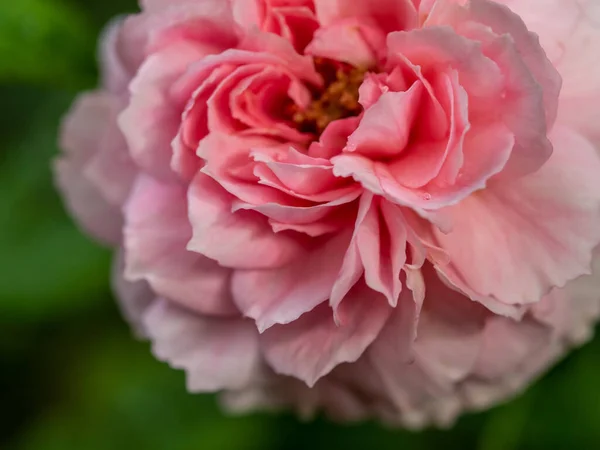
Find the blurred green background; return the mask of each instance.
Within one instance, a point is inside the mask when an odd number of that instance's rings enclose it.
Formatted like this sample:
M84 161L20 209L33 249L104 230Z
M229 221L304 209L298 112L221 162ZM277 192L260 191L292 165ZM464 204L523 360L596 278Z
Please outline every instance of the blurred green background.
M66 215L52 183L49 164L56 151L56 133L59 120L78 91L94 87L97 79L95 41L104 24L114 15L136 10L135 0L0 0L0 412L0 450L73 450L120 449L215 450L335 448L340 449L478 449L482 450L600 448L600 339L573 353L519 399L485 413L464 417L449 431L429 430L418 433L389 430L374 424L339 426L321 419L302 424L290 415L257 415L240 418L223 417L213 397L186 394L183 375L152 359L147 343L135 341L119 314L108 287L110 253L81 235Z

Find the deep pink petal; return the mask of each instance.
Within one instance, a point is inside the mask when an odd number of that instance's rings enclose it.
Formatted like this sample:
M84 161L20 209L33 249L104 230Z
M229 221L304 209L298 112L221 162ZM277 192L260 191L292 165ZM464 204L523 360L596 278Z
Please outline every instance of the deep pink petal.
M344 151L353 152L375 158L397 156L404 150L408 142L413 124L418 111L418 107L422 99L423 91L423 85L417 82L413 84L407 92L385 92L372 107L366 110L357 129L348 138L348 143Z
M189 249L207 256L217 261L222 265L228 267L252 269L267 268L282 266L300 256L305 252L302 240L289 233L274 233L265 217L253 211L239 211L232 213L233 197L206 175L199 173L194 180L189 191L189 218L193 231L193 235L188 245Z

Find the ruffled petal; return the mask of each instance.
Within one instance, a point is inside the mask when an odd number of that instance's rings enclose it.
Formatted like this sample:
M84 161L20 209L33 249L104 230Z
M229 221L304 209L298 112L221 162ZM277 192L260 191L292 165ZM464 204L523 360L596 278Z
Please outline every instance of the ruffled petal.
M393 31L408 29L413 28L417 23L417 15L414 3L410 0L372 0L368 2L359 2L352 0L314 0L317 17L322 26L329 25L341 19L350 18L358 18L375 22L380 29L386 34Z
M56 160L54 169L58 186L63 193L67 207L86 231L105 243L116 244L121 240L122 216L119 206L103 195L103 191L99 189L88 176L86 172L89 166L99 155L104 138L112 133L117 133L114 112L115 99L112 95L103 93L89 93L83 95L77 100L63 124L61 132L61 147L65 153Z
M326 238L315 244L315 248L305 256L279 269L248 271L237 270L233 278L233 292L236 303L244 315L254 319L260 332L276 324L287 324L297 319L303 314L309 312L329 298L340 268L342 258L350 240L350 234L346 232L331 238Z
M169 90L174 82L186 69L190 63L204 56L202 51L193 45L184 42L168 48L149 57L142 66L130 86L131 96L130 104L119 116L119 125L126 139L132 158L146 171L159 179L176 180L177 176L171 169L171 161L173 154L171 143L177 135L181 117L185 104L178 103L169 95Z
M126 262L125 276L129 281L146 280L158 294L203 314L231 315L238 312L233 304L230 289L231 271L221 267L214 261L196 253L187 250L186 245L192 234L191 228L187 218L186 196L185 189L177 184L164 184L142 174L138 179L131 196L125 208L126 223L124 231L125 258Z
M256 212L240 210L232 214L233 197L213 180L203 173L199 173L193 181L189 191L189 219L194 232L187 248L217 261L225 267L252 269L280 267L301 256L305 251L302 238L284 232L276 234L270 226L266 217Z
M260 336L265 357L274 370L281 374L294 376L304 381L310 386L341 363L356 361L377 336L388 318L392 310L383 297L363 285L357 285L348 295L341 307L344 308L345 323L339 327L334 323L331 309L325 303L290 324L271 327Z
M600 54L596 50L600 45L600 8L595 0L529 0L525 2L517 0L498 0L498 2L506 4L524 20L529 29L539 35L540 41L550 60L558 70L563 80L563 85L561 90L558 122L572 126L596 143L600 145L600 129L597 125L600 121L600 79L597 75L600 69Z
M144 323L152 343L152 349L157 358L169 363L173 367L185 370L187 377L187 389L192 392L212 392L224 389L233 389L240 388L252 383L260 369L260 353L257 333L251 323L237 318L225 319L196 315L165 300L158 300L148 310L144 316Z
M494 183L485 190L468 198L444 213L452 215L453 231L448 234L436 232L438 242L450 257L450 265L438 267L454 285L475 291L472 295L487 298L487 307L501 314L507 313L501 304L514 306L535 303L553 287L562 286L568 281L589 271L593 248L600 242L600 177L600 162L594 148L582 137L566 129L556 129L551 136L555 151L550 160L537 172L518 180Z

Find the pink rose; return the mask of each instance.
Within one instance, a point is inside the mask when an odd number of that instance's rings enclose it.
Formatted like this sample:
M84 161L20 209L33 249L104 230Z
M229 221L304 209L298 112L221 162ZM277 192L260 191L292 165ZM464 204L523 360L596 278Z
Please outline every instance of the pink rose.
M56 164L57 179L70 209L87 231L119 249L113 282L125 313L138 332L152 341L155 356L187 371L190 392L223 391L223 403L233 411L288 405L307 415L319 409L344 421L371 417L410 427L449 423L464 410L483 408L518 392L571 347L587 339L600 312L599 280L590 276L596 247L600 244L600 60L595 56L600 42L600 9L587 0L144 0L141 13L111 25L102 42L103 87L78 99L64 124L62 144L65 151Z

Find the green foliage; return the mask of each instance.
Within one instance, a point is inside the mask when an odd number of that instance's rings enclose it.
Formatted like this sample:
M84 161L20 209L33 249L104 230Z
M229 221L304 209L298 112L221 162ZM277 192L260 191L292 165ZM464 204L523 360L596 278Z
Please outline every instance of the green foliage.
M20 0L16 1L3 1L0 5L0 82L23 81L32 83L79 87L88 85L93 81L94 31L90 28L87 18L77 7L62 0Z
M288 415L256 415L234 418L222 415L213 397L186 394L184 375L153 359L147 344L135 341L118 312L108 286L110 254L80 234L66 214L53 185L50 164L57 151L55 142L58 125L76 90L92 86L96 78L94 41L105 21L117 14L135 9L134 0L0 0L0 228L0 400L6 415L0 423L0 447L4 450L201 450L297 450L315 448L348 449L444 449L515 450L600 448L600 395L596 386L600 373L600 341L596 341L574 354L521 397L491 411L462 418L452 430L429 430L419 433L386 429L374 424L339 426L321 419L303 424Z
M36 99L30 109L12 111L25 125L18 135L3 143L4 156L0 170L0 202L2 206L0 213L0 274L0 313L14 319L35 316L47 317L87 305L102 298L102 294L106 295L106 275L109 269L109 252L99 248L77 231L62 209L58 195L53 186L50 162L57 151L55 142L59 120L70 100L69 96L36 91ZM18 95L26 89L19 89L11 93L15 96L14 103L18 102ZM7 137L10 130L6 129L2 134ZM5 96L12 95L6 90Z

